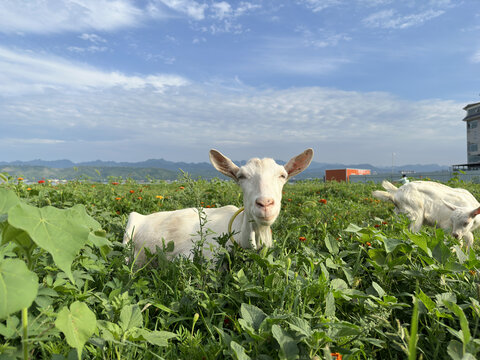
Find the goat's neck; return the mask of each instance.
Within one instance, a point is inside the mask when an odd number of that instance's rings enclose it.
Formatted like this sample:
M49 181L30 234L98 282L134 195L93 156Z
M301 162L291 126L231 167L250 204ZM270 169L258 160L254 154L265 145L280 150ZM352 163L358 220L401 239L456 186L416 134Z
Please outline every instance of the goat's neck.
M257 224L253 219L249 217L247 212L245 211L241 214L242 218L238 220L241 224L240 233L236 236L239 240L239 245L244 248L251 248L258 249L263 246L270 247L272 246L272 238L271 227Z

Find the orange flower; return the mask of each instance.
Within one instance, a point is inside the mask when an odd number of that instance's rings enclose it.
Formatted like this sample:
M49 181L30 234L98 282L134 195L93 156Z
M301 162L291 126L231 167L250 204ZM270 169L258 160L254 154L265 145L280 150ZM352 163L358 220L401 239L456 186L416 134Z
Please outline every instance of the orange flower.
M31 191L31 188L30 187L25 190L30 191Z
M132 194L136 191L133 190L128 191L131 193L129 194Z
M142 197L138 197L138 200L142 200Z
M119 185L119 182L113 182L110 184L115 185Z
M470 275L475 276L476 275L476 271L472 270L469 271Z
M117 201L121 200L121 197L117 197L115 198Z
M159 195L157 195L156 198L161 200L162 198L163 200L163 196Z
M179 188L180 190L184 190L185 189L184 186L180 186Z
M331 356L336 360L342 360L342 355L339 353L331 353Z
M305 242L306 241L306 237L302 236L300 238L299 236L299 240L302 242Z
M370 247L371 247L371 243L370 242L366 242L365 244Z
M325 204L327 203L327 200L325 199L320 199L319 202Z
M45 180L39 180L38 183L40 184L44 184L45 182Z
M22 177L18 177L17 181L18 179L18 181L22 181L25 179Z
M290 198L288 199L286 200L290 202L293 200Z

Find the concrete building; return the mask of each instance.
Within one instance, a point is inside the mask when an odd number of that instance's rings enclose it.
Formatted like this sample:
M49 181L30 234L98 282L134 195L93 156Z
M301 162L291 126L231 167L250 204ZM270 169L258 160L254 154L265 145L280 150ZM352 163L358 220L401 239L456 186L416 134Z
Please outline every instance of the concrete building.
M467 164L454 165L454 170L473 170L480 169L480 102L476 102L478 103L469 104L464 107L464 109L467 113L464 119L462 120L466 122L467 134Z

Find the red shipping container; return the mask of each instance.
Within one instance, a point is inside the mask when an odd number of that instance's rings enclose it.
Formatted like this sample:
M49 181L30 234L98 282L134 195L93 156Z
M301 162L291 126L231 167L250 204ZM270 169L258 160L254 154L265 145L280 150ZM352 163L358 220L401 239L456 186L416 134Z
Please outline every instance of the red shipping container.
M337 181L339 182L344 181L348 182L349 180L350 175L368 175L372 172L368 169L355 169L347 168L345 169L333 169L325 170L325 180L328 181Z

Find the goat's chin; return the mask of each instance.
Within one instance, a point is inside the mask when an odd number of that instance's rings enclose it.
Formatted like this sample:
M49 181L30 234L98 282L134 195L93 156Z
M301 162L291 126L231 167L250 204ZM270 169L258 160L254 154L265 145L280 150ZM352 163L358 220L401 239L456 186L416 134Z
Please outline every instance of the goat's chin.
M255 222L260 225L265 226L271 226L275 221L278 215L277 213L273 214L266 214L260 213L262 214L256 214L255 218Z

